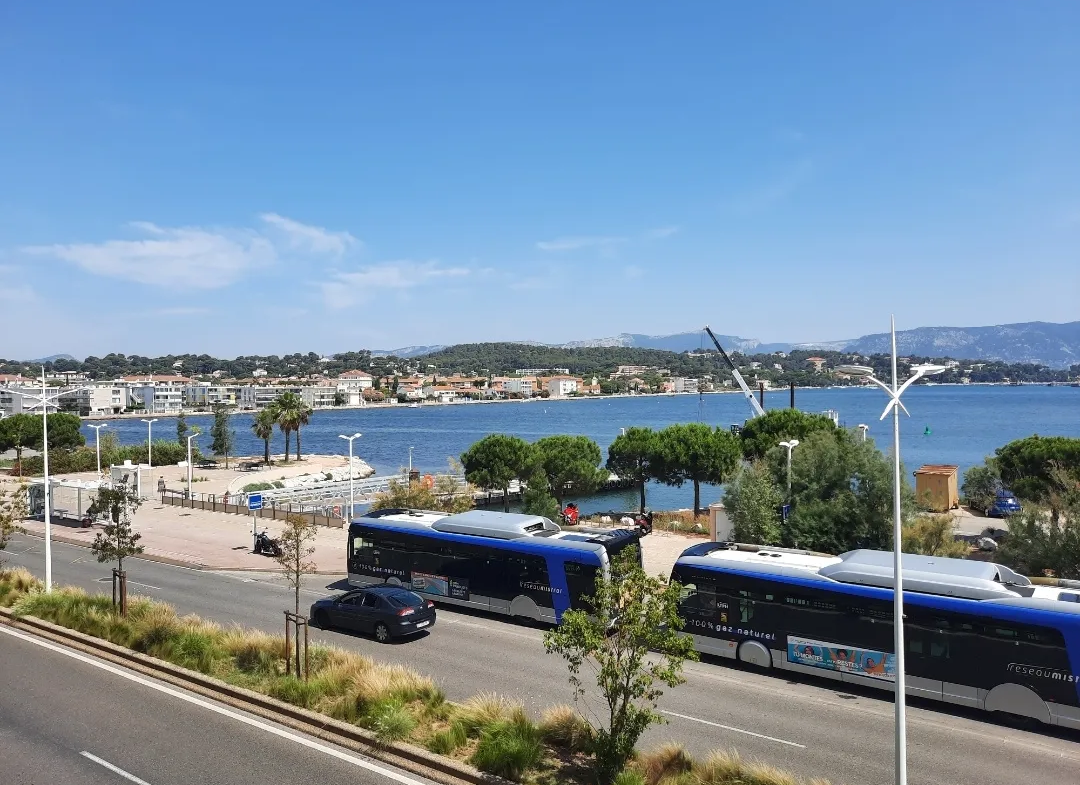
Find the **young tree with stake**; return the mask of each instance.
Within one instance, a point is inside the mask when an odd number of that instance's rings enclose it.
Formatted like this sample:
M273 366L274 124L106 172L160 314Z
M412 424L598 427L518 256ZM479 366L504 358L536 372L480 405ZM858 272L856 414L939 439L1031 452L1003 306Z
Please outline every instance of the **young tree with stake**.
M690 637L680 633L683 623L677 612L681 587L660 577L649 577L635 559L633 549L625 549L612 563L610 578L598 577L592 598L586 598L586 609L565 611L560 626L544 635L545 650L563 657L568 666L570 683L577 699L587 694L581 673L583 667L596 674L596 683L607 707L607 716L597 718L593 753L598 783L610 785L633 755L637 741L650 725L665 722L656 708L665 686L672 688L683 683L682 668L686 660L697 660Z
M101 487L89 510L90 516L106 515L108 522L102 531L97 534L91 548L99 563L115 561L114 581L118 580L120 584L119 598L121 615L126 615L126 574L123 567L123 559L142 553L144 549L138 543L142 536L131 528L131 517L143 502L135 488L125 483L120 483L112 488Z

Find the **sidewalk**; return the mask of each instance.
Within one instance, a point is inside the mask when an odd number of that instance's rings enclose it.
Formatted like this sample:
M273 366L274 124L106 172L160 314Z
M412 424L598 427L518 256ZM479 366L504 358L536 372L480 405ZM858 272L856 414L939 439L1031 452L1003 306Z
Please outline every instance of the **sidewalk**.
M274 558L253 553L251 518L247 516L162 505L150 499L142 505L133 517L133 529L141 535L140 543L145 549L141 558L198 569L225 570L272 571L279 569ZM647 573L669 575L675 561L684 549L703 540L656 530L642 540L643 562ZM317 531L312 559L320 574L342 574L346 572L347 529L319 527ZM104 524L98 523L89 528L81 528L72 520L54 521L52 525L52 537L56 541L89 547ZM260 531L264 525L270 537L278 537L283 527L283 521L258 520ZM44 523L39 520L29 520L21 523L28 533L44 536Z
M279 569L276 561L271 557L253 554L251 517L161 505L153 500L144 503L133 517L133 529L141 535L140 543L144 548L143 558L197 569L271 571ZM345 557L348 530L319 527L314 544L315 552L311 558L316 563L319 574L342 574L346 572ZM59 522L53 520L52 537L57 541L89 547L104 524L98 523L89 528L81 528L70 519ZM280 535L284 521L259 521L260 531L264 525L270 537ZM31 534L44 536L44 523L39 520L28 520L20 524Z

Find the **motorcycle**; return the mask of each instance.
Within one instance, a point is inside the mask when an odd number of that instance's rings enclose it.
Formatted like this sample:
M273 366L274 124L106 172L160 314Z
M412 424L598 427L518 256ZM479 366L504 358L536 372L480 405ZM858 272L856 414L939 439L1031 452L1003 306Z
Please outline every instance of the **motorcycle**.
M281 546L277 540L269 537L265 530L255 536L254 551L257 554L262 554L272 556L280 556L282 552Z

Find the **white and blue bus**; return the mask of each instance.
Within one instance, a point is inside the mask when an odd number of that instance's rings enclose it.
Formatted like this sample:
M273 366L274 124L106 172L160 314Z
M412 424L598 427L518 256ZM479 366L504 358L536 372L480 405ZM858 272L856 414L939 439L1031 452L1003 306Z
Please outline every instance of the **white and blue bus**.
M684 551L673 568L672 579L682 584L681 614L699 652L731 658L763 668L792 671L891 690L896 676L893 632L892 552L857 550L833 557L775 548L703 542ZM906 691L909 695L1036 719L1048 724L1080 729L1080 592L1036 585L1004 566L985 562L903 555Z
M347 550L348 582L358 586L386 583L407 586L419 594L446 603L548 623L558 623L567 608L583 608L582 597L593 595L597 575L608 576L612 558L626 549L633 549L640 565L640 533L629 529L580 529L565 531L545 517L476 510L452 515L439 512L392 509L372 512L351 522Z

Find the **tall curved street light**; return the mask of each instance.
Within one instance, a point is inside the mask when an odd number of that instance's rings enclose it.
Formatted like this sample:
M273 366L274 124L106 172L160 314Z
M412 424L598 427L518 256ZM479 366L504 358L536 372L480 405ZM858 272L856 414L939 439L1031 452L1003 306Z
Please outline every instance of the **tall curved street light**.
M796 439L791 439L793 440L779 442L779 446L785 448L787 452L787 490L789 497L791 492L791 476L792 454L793 449L801 443Z
M866 379L886 392L890 400L879 419L883 420L891 412L893 416L893 452L894 474L893 504L894 570L894 641L896 674L895 683L895 785L906 785L906 685L904 660L903 597L901 546L902 539L900 446L899 415L900 408L910 416L899 397L918 379L945 371L946 367L934 365L911 365L913 375L902 384L898 385L895 317L891 317L892 377L891 386L875 378L871 367L856 365L837 366L834 371Z
M85 386L63 391L50 396L47 392L45 369L42 365L41 386L41 395L36 395L8 388L0 388L1 391L17 395L35 402L30 408L41 407L43 419L43 472L44 494L45 558L45 592L50 594L52 585L51 522L51 490L49 468L48 425L47 418L49 405L56 407L52 402L61 397L92 388Z
M104 423L99 425L88 424L88 427L95 430L95 447L96 453L97 473L100 479L101 475L101 463L100 440L100 429L108 427L108 423Z
M148 472L152 471L152 424L158 421L155 417L155 419L142 419L141 422L148 424Z
M192 490L191 488L193 479L192 476L192 440L198 437L202 433L195 428L194 432L186 437L187 441L187 496L190 501L192 498Z
M350 503L347 520L351 520L355 509L354 482L353 451L353 444L354 440L359 438L363 435L358 432L351 436L339 435L339 437L349 442L349 470L350 492Z

